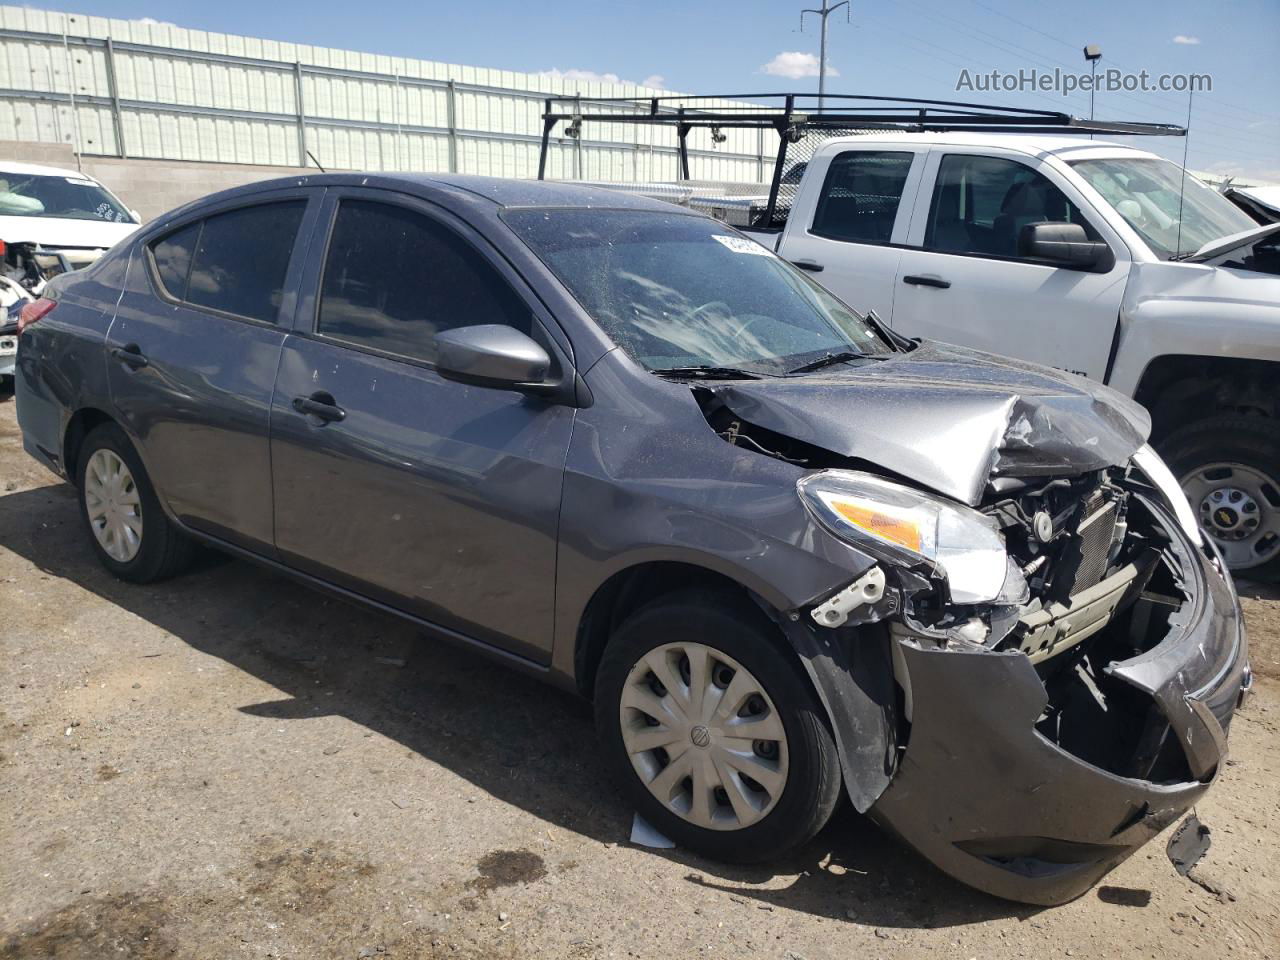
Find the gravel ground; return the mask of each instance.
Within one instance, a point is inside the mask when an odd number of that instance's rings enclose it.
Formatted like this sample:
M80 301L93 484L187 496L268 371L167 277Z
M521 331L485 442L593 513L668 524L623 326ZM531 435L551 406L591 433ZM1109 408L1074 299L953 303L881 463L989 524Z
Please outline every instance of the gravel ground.
M0 408L0 958L630 957L1119 957L1280 957L1280 593L1246 589L1258 694L1233 727L1231 764L1198 812L1215 832L1200 874L1220 896L1174 874L1159 839L1116 870L1095 890L1065 907L1043 910L996 900L949 879L847 809L798 856L767 868L740 868L627 844L630 812L603 776L586 707L572 698L425 636L391 618L345 605L254 567L213 556L176 581L152 587L121 585L99 569L79 525L72 491L22 454L11 399Z

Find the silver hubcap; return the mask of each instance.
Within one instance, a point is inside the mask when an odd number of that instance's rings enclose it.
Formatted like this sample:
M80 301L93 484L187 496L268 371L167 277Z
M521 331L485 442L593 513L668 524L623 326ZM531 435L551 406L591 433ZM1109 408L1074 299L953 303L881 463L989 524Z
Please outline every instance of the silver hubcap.
M127 563L137 555L142 542L143 526L139 493L130 471L120 457L109 449L101 448L90 457L85 476L85 504L91 528L97 541L107 555L118 562Z
M737 830L759 821L774 808L785 787L788 769L787 741L781 718L764 688L743 666L719 650L696 642L664 645L649 652L629 673L620 704L622 740L638 775L655 797L672 812L700 827L719 830Z
M1253 467L1234 463L1214 463L1197 469L1182 478L1181 485L1205 530L1217 543L1229 567L1234 570L1244 570L1264 564L1280 554L1280 487L1269 476Z

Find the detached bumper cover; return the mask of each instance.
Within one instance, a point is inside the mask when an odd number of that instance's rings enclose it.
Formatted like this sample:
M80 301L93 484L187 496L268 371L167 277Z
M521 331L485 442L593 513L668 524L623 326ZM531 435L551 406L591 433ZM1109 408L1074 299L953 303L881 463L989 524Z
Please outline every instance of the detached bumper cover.
M1225 757L1227 726L1249 683L1247 647L1237 598L1207 557L1186 543L1183 548L1192 600L1166 640L1135 659L1112 664L1109 672L1150 695L1183 747L1194 781L1166 785L1115 775L1079 759L1042 736L1034 727L1047 703L1047 693L1029 659L1021 653L960 652L901 645L911 683L914 711L909 743L896 774L870 813L939 867L965 883L1004 898L1045 905L1061 904L1078 896L1193 805L1213 783Z

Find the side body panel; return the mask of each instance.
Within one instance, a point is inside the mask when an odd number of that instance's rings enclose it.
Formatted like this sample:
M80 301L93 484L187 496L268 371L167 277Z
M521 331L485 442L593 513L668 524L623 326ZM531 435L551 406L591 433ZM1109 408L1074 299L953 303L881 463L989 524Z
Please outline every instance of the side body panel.
M65 464L63 445L70 417L78 410L92 408L110 412L105 341L122 287L135 268L128 249L117 250L87 269L55 278L52 289L59 302L54 311L21 334L15 372L17 415L26 451L46 465L69 478L74 476L76 464Z
M443 220L483 252L489 250L476 233L433 206L384 191L332 189L304 281L306 291L294 332L284 344L272 413L271 457L276 515L276 543L282 562L401 610L545 664L551 658L557 532L565 456L573 429L575 409L511 391L463 385L440 377L430 364L389 356L318 336L313 331L327 229L340 196L397 203ZM340 421L326 422L297 410L293 400L325 392L346 414ZM528 292L492 251L485 253L519 291Z
M1167 354L1263 360L1280 363L1280 277L1230 267L1193 263L1146 262L1133 266L1122 309L1118 348L1109 386L1131 396L1136 392L1146 367L1156 358Z
M268 432L270 406L281 349L286 333L285 326L240 319L165 299L160 294L142 242L135 247L134 263L107 340L107 363L113 406L126 430L136 439L158 493L176 518L192 529L271 555L273 530ZM297 236L305 237L318 209L318 190L291 190L249 195L248 203L308 196L312 200ZM295 253L286 278L280 316L287 321L292 313L301 260ZM125 349L140 352L147 365L136 369L111 352ZM202 209L202 214L219 211L217 206Z

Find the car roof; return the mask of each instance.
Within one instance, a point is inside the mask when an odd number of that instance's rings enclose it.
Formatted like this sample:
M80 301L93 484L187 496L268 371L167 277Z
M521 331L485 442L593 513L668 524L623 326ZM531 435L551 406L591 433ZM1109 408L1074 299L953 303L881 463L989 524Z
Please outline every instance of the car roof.
M41 165L0 160L0 175L7 174L58 176L81 180L97 182L95 178L85 173L70 169Z
M1080 134L1070 135L970 132L963 131L941 132L913 132L889 130L885 131L872 131L830 139L827 143L904 142L960 146L985 146L1018 151L1037 156L1048 154L1062 156L1070 155L1072 159L1086 154L1115 156L1118 152L1144 156L1157 156L1138 147L1111 141L1091 140Z
M293 186L367 186L429 196L441 192L461 193L473 198L483 198L502 208L525 207L606 207L612 209L646 210L670 214L673 210L671 203L602 187L553 181L528 180L448 173L344 172L290 177L255 183L213 195L219 198L229 198L239 193ZM683 211L695 216L702 216L694 211Z

